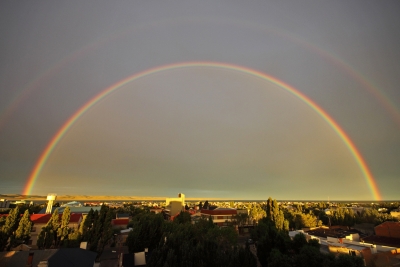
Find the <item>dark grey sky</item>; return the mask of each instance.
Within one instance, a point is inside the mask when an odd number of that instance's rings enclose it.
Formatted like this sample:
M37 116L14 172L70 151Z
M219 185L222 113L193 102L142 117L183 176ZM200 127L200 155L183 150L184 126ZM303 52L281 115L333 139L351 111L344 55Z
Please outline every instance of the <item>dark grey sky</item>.
M399 1L303 1L145 1L1 1L0 9L0 193L21 193L32 170L46 146L64 123L84 104L106 88L129 76L158 66L191 61L211 61L247 67L270 75L292 86L317 103L344 129L361 153L375 178L383 199L398 199L398 187L400 172L400 64ZM357 163L344 143L328 124L302 101L270 82L242 72L208 66L167 70L145 76L122 87L96 104L71 127L49 157L40 173L31 194L44 194L54 192L60 194L167 196L183 192L188 197L247 199L264 199L270 196L279 199L373 199L373 195Z

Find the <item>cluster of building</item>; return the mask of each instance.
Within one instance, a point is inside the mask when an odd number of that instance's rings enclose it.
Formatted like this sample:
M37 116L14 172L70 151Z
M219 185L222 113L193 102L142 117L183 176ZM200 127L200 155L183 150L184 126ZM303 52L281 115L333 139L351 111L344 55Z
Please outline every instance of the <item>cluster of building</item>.
M289 231L289 236L292 238L299 233L304 234L307 240L314 239L318 240L322 249L326 252L347 254L360 257L364 260L365 266L400 266L400 222L393 222L387 221L375 227L375 235L364 234L364 233L355 229L349 229L344 226L326 227L322 227L293 231Z
M221 227L225 227L231 224L236 219L236 215L243 213L248 214L248 209L239 209L227 207L220 207L211 205L204 209L200 209L199 206L195 206L195 208L188 208L185 202L185 194L179 193L177 198L166 198L166 206L164 210L158 209L152 209L152 211L156 210L156 213L161 211L165 213L167 219L172 220L178 215L182 212L188 212L191 216L191 222L195 223L202 218L207 218L211 217L214 224Z
M325 252L342 253L359 256L363 258L366 266L393 266L400 265L400 222L386 222L375 227L375 235L366 234L361 231L344 227L322 227L288 232L291 238L300 233L304 234L307 239L317 239ZM42 267L65 266L60 263L50 263L76 258L75 266L95 266L93 252L85 250L86 244L82 243L80 249L58 250L37 250L37 239L42 228L47 224L56 208L52 206L56 199L56 194L49 194L47 207L37 214L32 214L30 218L33 223L31 238L27 244L23 244L9 252L0 252L0 266L38 266ZM180 193L177 198L167 198L165 209L153 205L150 209L151 212L164 214L166 219L172 220L182 212L189 212L193 224L202 218L212 218L214 224L224 227L234 224L237 216L243 213L248 215L248 210L233 208L227 205L218 207L210 205L204 209L197 206L190 208L187 205L184 194ZM127 229L130 219L130 214L117 214L116 218L112 220L112 227L121 231L115 238L115 249L103 253L102 266L107 266L105 262L109 261L111 267L117 259L119 266L145 266L147 251L129 254L124 244L131 229ZM57 207L61 219L64 208L69 207L71 213L69 225L69 229L78 229L80 224L91 209L100 211L101 206L96 203L89 206L83 205L79 202L73 201ZM239 228L236 223L237 230L241 233L246 232L254 225L248 221ZM17 256L25 259L25 265L11 261ZM10 204L4 201L0 201L0 205ZM92 261L91 264L84 263ZM8 265L3 264L8 261Z

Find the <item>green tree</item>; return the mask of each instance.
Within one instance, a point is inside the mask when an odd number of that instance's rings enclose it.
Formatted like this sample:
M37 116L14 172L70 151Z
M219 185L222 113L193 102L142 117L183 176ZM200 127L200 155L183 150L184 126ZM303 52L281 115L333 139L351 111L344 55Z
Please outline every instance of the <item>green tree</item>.
M12 209L7 217L4 225L2 230L5 235L6 236L8 241L7 243L7 247L8 251L11 247L11 246L15 244L15 231L17 230L19 223L20 218L19 207L17 206L16 208Z
M270 256L268 260L268 267L293 267L291 258L286 255L281 253L280 251L276 249L272 249Z
M54 245L57 245L58 243L57 233L58 229L60 226L60 218L59 213L57 208L56 208L53 213L45 227L48 235L52 235L52 237L47 237L48 242L46 242L46 248L48 248L53 245L48 243L51 239L52 243L54 242Z
M16 241L17 241L15 245L17 245L17 243L26 242L28 242L30 238L30 235L33 223L31 222L30 218L29 209L25 210L24 214L20 220L19 223L18 227L15 233L15 237Z
M93 209L90 209L89 213L86 215L80 225L79 231L82 237L82 241L86 241L90 242L91 240L92 234L91 234L93 226L95 219L95 217Z
M111 223L114 216L112 209L108 208L104 219L102 222L102 230L100 234L100 236L98 248L97 253L98 251L98 257L100 257L100 256L103 252L105 245L109 243L113 236L114 231L113 233L112 225Z
M190 223L191 221L191 217L189 213L187 212L182 211L174 218L174 222L179 223Z
M9 236L4 232L2 228L0 228L0 252L3 251L6 247L8 242Z
M298 212L294 212L293 214L292 212L292 218L294 225L295 229L299 229L307 227L313 227L320 226L322 225L322 221L317 218L316 216L311 213L306 214Z
M208 240L212 240L217 243L218 247L222 250L226 251L233 247L237 245L238 234L237 233L234 229L233 227L225 227L221 228L217 227L213 227L208 230L206 238Z
M316 248L312 246L305 245L300 249L299 254L295 256L295 266L298 267L318 267L323 266L322 264L324 261L324 255Z
M46 225L47 226L51 228L55 233L57 230L60 226L59 214L58 209L55 209L50 219Z
M38 236L37 245L40 248L38 249L43 249L43 248L47 249L52 247L53 246L54 238L55 234L51 226L44 226L46 227L42 227L42 229Z
M59 244L63 245L64 239L67 239L68 237L69 231L70 213L70 208L68 207L66 207L63 212L61 221L60 226L57 230L57 239L59 242Z
M211 220L204 219L200 219L198 223L194 224L185 223L181 224L168 222L164 222L164 233L155 249L152 250L151 258L149 260L148 266L167 266L165 265L177 267L195 266L210 267L217 267L244 266L255 267L255 264L249 265L251 259L255 260L250 251L238 250L236 246L237 234L234 229L229 227L221 228L214 225Z
M305 235L301 233L298 234L294 236L292 246L296 253L300 253L300 251L303 247L307 245L307 241Z
M286 219L285 221L285 216L283 211L279 206L278 202L274 199L273 201L271 197L269 197L267 201L266 208L266 218L274 223L275 227L279 230L289 231L289 223Z
M257 265L257 260L253 254L250 250L249 244L246 244L245 249L241 248L236 252L237 251L232 252L236 255L237 255L236 264L233 266L250 267L256 267Z
M6 219L6 217L5 216L1 216L0 219L0 229L3 229L1 228L5 225Z
M61 222L60 220L60 216L57 209L55 209L45 227L42 227L42 229L38 236L37 244L39 248L45 248L47 249L53 247L58 247L59 245L63 245L63 243L68 237L69 231L68 226L70 218L70 210L67 206L63 212Z
M93 228L91 232L90 245L90 250L96 252L100 251L99 250L99 246L102 235L104 228L104 222L106 221L107 213L109 209L109 207L104 205L102 205L100 211L96 219L94 215L94 219ZM97 212L93 213L96 214L96 213Z
M256 223L261 219L265 217L266 217L266 211L260 207L261 206L257 204L253 204L250 209L249 214L250 212L250 216L252 219L254 224L255 223Z
M273 201L271 197L269 197L267 201L266 208L266 217L271 220L272 220L273 216Z
M277 236L279 232L276 228L273 222L269 218L265 218L261 220L260 219L259 223L251 233L252 238L256 241L257 245L257 256L260 262L263 266L267 266L271 251L276 247L275 241L278 240Z
M126 242L130 252L138 252L143 251L146 247L150 250L155 249L159 243L164 233L164 227L165 223L164 219L161 214L145 213L133 219L133 229L128 235Z
M364 265L363 259L360 257L353 256L346 254L340 254L335 260L334 267L363 267Z
M63 246L71 248L75 248L80 246L81 236L80 232L78 230L74 229L73 229L71 233L68 234L68 238L64 240Z

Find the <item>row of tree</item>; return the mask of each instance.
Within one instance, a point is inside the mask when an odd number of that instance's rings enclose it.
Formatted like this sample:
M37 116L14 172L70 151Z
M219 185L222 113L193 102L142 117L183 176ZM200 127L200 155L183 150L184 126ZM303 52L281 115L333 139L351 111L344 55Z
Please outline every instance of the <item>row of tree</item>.
M146 247L151 252L147 264L149 266L161 266L165 267L170 266L178 267L183 266L205 266L209 267L216 266L233 266L254 267L258 265L255 257L250 251L249 247L243 248L238 246L237 240L238 236L233 227L220 228L214 224L211 218L202 218L195 224L191 224L191 219L189 214L185 212L181 212L174 220L173 222L165 221L161 214L144 213L133 218L133 229L129 234L126 242L131 252L136 252L143 251Z
M347 208L339 208L332 211L330 215L326 215L330 221L331 225L338 225L353 226L360 223L368 223L378 225L386 221L398 221L398 219L394 217L389 214L380 212L377 210L372 208L368 208L364 209L360 212L355 212L351 209Z
M103 205L99 212L91 209L87 216L85 216L78 229L69 227L71 213L69 207L65 208L60 220L58 209L55 209L46 225L40 229L37 242L38 249L43 249L65 247L79 247L80 242L84 241L88 242L90 250L94 251L101 255L106 245L111 243L114 233L111 222L115 215L113 209ZM8 250L21 244L27 244L31 237L31 232L33 224L30 218L29 210L26 208L22 217L18 206L10 211L8 216L0 216L0 251Z
M45 226L41 230L38 236L37 245L40 249L56 248L61 247L73 247L80 244L74 241L73 237L79 236L79 233L77 229L69 229L70 215L71 217L69 206L64 209L60 222L60 219L58 209L55 209L49 220Z
M332 254L324 254L320 252L320 246L317 240L311 240L307 242L305 236L301 234L296 235L292 241L290 238L287 229L289 223L284 217L283 210L277 205L276 200L268 199L266 208L267 216L259 221L257 225L251 233L252 239L256 241L257 252L257 256L262 266L275 267L290 267L294 266L299 267L345 267L360 267L365 265L361 258L347 255L341 255L337 258ZM296 216L293 218L296 220Z
M32 222L30 221L30 217L29 210L26 210L21 218L19 208L18 206L10 211L8 217L1 217L0 222L0 251L3 251L5 249L9 250L11 248L19 245L28 242L30 238L30 234L32 226Z
M114 233L111 222L114 217L114 213L112 209L107 206L103 205L100 210L100 212L91 209L80 224L79 229L69 228L70 214L70 210L67 206L63 212L61 222L59 219L59 214L57 209L55 210L47 224L42 229L39 235L37 243L39 248L77 247L79 246L80 242L88 242L89 248L92 251L97 252L99 256L102 254L105 246L111 242Z
M307 242L304 235L297 235L292 241L288 234L290 222L285 216L284 210L280 207L276 201L270 198L262 209L265 212L257 212L259 207L254 208L255 214L265 214L257 222L251 234L252 238L256 243L252 253L249 243L244 247L238 245L238 235L233 227L220 228L214 224L211 218L203 218L196 223L192 225L190 214L183 212L177 216L173 222L165 221L162 214L140 213L135 216L131 223L132 230L129 234L126 243L132 253L143 251L147 248L150 252L148 259L148 266L257 266L257 258L262 266L281 266L285 267L300 266L310 266L337 267L346 266L353 267L364 266L361 258L348 255L341 255L336 257L332 254L324 254L320 252L319 244L315 239ZM258 218L254 215L246 216L237 215L236 222L240 224L240 216L244 220L251 218ZM290 220L295 221L302 217L300 212ZM317 219L313 214L303 215L307 218Z

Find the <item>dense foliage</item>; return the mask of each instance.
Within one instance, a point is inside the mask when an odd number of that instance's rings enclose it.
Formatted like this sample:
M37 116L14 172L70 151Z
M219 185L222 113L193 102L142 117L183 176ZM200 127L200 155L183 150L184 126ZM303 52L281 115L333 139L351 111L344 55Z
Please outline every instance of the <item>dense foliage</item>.
M20 210L18 206L15 208L10 210L9 214L6 218L1 221L0 228L0 251L3 251L5 249L9 250L11 248L23 243L28 240L29 240L30 236L30 232L32 224L29 218L29 211L25 211L22 217L20 215Z
M252 238L257 241L257 256L262 266L275 267L342 267L360 267L365 265L361 258L348 255L341 255L337 258L332 254L325 254L321 252L320 253L319 244L316 240L311 240L307 242L305 236L301 234L296 235L292 241L284 230L278 230L270 220L262 219L252 233Z
M145 213L135 217L133 220L133 231L131 231L127 239L127 244L131 252L144 251L145 247L151 251L151 255L148 260L148 266L211 266L257 266L255 257L250 251L249 247L243 248L238 247L237 242L237 234L233 227L220 228L214 224L210 218L203 218L195 224L191 223L190 218L186 212L182 212L173 222L165 221L160 214Z

